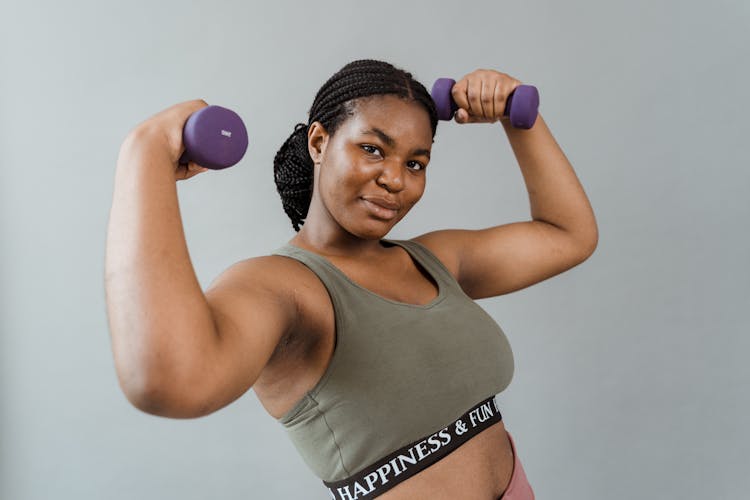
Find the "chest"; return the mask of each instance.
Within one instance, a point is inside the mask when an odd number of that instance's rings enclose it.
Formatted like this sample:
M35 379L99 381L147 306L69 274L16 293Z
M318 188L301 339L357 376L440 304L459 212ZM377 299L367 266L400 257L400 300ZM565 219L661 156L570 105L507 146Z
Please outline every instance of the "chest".
M373 384L380 387L394 386L403 388L390 399L409 399L410 383L431 387L430 391L452 394L466 392L466 385L479 380L490 386L492 380L508 381L513 366L508 342L497 324L473 301L467 297L452 274L448 274L434 257L414 255L399 247L392 247L375 257L350 259L328 256L324 258L296 248L290 251L293 263L285 279L293 291L298 312L298 320L294 328L280 343L253 388L269 413L277 419L286 413L309 392L315 390L330 371L340 372L328 385L338 387L342 398L352 396L352 391L370 392ZM389 401L386 393L381 401Z
M329 259L343 274L349 281L360 288L380 297L396 302L415 305L421 305L428 304L436 298L439 292L439 285L426 269L399 249L399 253L389 260L365 266L347 261L334 259Z
M326 365L310 389L299 394L299 399L289 405L287 411L276 417L284 426L299 452L320 478L342 478L350 470L359 470L403 445L434 432L482 400L503 390L511 379L512 360L505 336L493 319L453 284L438 277L442 293L426 306L411 305L374 297L351 286L333 289L335 331L334 344L324 357Z
M253 388L259 399L269 414L276 418L284 414L308 391L318 383L329 365L336 346L336 326L334 306L328 291L317 275L299 262L292 275L288 277L295 285L299 316L297 328L281 341ZM410 267L399 261L384 268L372 266L368 269L343 262L335 263L353 284L368 292L391 301L421 305L434 301L439 292L439 286L424 268L414 262Z

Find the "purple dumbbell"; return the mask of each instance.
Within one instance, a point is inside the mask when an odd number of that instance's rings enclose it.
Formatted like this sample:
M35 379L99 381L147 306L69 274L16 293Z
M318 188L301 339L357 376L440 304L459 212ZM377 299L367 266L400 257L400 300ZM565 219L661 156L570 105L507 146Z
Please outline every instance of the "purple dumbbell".
M179 165L186 165L190 161L207 168L216 170L227 168L239 162L246 152L248 144L248 138L246 129L242 120L234 111L215 105L209 105L190 115L183 129L183 143L186 149L179 160Z
M516 128L529 129L534 125L538 114L539 94L536 87L528 85L519 85L508 97L503 115L510 117L511 125ZM451 94L451 90L457 81L449 78L438 78L432 88L431 94L437 109L438 119L443 120L451 120L458 108Z

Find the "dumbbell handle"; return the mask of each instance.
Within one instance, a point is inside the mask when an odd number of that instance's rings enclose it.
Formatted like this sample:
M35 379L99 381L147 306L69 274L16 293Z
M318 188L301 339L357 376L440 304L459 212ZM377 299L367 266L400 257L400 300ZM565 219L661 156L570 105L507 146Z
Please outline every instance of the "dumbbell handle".
M248 139L246 128L242 120L233 110L214 105L202 108L189 116L183 128L183 143L185 150L179 160L179 165L186 165L191 161L210 169L223 169L238 163L247 151Z
M534 124L538 115L539 95L537 88L530 85L519 85L508 97L503 115L510 117L511 125L516 128L530 129ZM448 78L439 78L433 85L431 94L436 106L439 120L451 120L458 108L451 94L451 89L456 84L455 80Z

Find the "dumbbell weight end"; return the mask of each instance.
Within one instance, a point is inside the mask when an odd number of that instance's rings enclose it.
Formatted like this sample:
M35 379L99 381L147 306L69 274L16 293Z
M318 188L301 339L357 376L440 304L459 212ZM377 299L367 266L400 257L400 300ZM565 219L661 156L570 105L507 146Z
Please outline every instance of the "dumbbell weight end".
M241 118L234 111L215 105L211 105L203 108L191 115L186 122L183 131L183 143L185 150L179 160L179 165L186 165L191 161L207 168L216 170L230 167L239 162L246 152L248 145L247 131Z

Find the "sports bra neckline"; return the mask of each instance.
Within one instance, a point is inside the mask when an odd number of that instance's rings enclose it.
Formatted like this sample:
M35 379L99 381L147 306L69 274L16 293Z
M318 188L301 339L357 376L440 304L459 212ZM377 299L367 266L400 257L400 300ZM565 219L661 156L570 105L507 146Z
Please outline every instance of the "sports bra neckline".
M313 256L353 286L362 291L382 301L395 305L409 308L420 309L428 309L437 305L442 302L446 295L446 286L439 275L431 269L425 262L422 257L411 251L413 250L399 240L393 240L381 239L379 242L399 246L405 250L415 264L421 266L427 273L438 288L438 293L432 300L425 304L414 304L390 299L372 291L356 282L352 279L325 257L316 253L289 243L286 244L294 249Z

